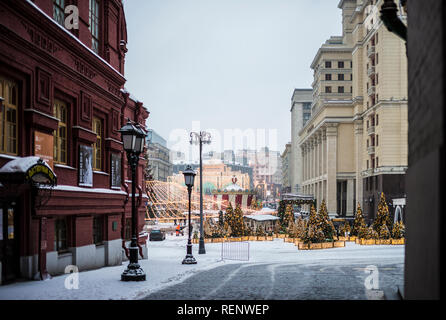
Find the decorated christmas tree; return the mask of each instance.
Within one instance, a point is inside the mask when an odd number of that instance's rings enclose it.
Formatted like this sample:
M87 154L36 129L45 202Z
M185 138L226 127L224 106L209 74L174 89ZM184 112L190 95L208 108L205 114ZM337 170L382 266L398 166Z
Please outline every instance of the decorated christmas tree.
M243 213L240 206L238 205L237 204L236 208L233 213L231 223L232 236L236 237L240 237L243 236L244 232L244 228Z
M387 232L388 233L390 234L389 229L390 231L392 226L391 224L388 206L387 205L384 193L381 193L380 201L378 204L378 209L376 217L373 223L373 228L378 234L380 238L383 236L383 237L387 236ZM381 231L385 233L381 236ZM382 228L385 224L386 228ZM386 229L387 227L387 231L386 233ZM382 238L385 239L387 238Z
M404 238L405 231L405 227L402 221L398 221L395 223L394 224L392 232L392 237L395 239L399 239Z
M280 223L275 222L277 223L274 224L274 228L273 231L274 229L274 234L279 234L281 229L281 227Z
M347 220L346 222L339 227L339 230L340 236L345 237L343 236L348 236L348 235L351 231L350 225Z
M287 205L286 206L285 201L280 201L277 213L280 220L279 220L282 225L283 223L283 222Z
M293 222L292 222L288 225L287 232L289 236L289 237L294 238L298 238L298 231L297 224Z
M282 223L285 228L287 228L291 225L290 224L294 223L294 216L293 209L292 205L287 205L286 208Z
M389 239L391 235L389 230L386 224L383 224L380 228L379 232L378 233L379 239Z
M204 236L206 238L212 238L212 236L214 232L213 227L211 223L210 219L205 219L204 222L203 226Z
M261 226L257 226L256 232L256 236L266 236L266 234L264 228Z
M329 218L325 202L325 200L323 200L320 207L319 214L320 227L324 234L326 240L333 240L333 238L335 234L335 228L330 218Z
M224 215L222 210L220 210L219 213L218 219L218 223L222 228L224 225Z
M325 241L325 235L321 227L321 223L319 219L319 215L317 214L316 210L312 204L310 211L310 214L307 225L303 236L302 239L305 243L316 242L321 242Z
M244 227L244 231L243 235L246 236L252 236L253 234L253 230L250 225L246 225L245 223Z
M356 212L351 231L351 233L349 233L353 236L361 236L359 235L361 228L365 227L365 223L360 204L358 203Z
M226 209L226 213L224 217L224 229L227 236L230 236L232 231L230 230L229 229L232 223L234 211L233 213L232 203L231 205L230 201Z
M297 238L298 238L302 239L304 236L306 227L306 223L304 219L301 218L303 217L299 217L296 224L297 230Z

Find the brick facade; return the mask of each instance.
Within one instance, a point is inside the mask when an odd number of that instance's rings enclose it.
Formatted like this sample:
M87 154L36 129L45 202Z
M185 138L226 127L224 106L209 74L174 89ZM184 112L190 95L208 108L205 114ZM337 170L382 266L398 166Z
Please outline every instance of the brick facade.
M12 270L7 270L4 246L0 243L0 259L4 279L6 271L16 277L33 277L41 269L46 268L51 273L59 273L62 269L60 254L55 246L57 219L66 218L65 247L73 255L72 262L82 261L80 251L94 244L94 217L99 218L99 235L105 243L123 240L126 220L131 219L131 185L126 155L123 151L118 130L130 119L144 126L149 113L142 103L132 98L124 88L125 81L124 70L127 36L123 3L119 0L99 0L99 44L97 52L92 51L92 34L89 29L89 1L65 1L66 5L73 4L79 7L79 29L70 31L56 22L53 16L53 0L22 1L5 0L0 9L0 80L11 81L17 85L17 150L13 152L0 151L0 168L11 160L35 155L34 140L36 133L52 135L60 124L54 113L56 101L62 101L66 108L66 158L64 162L54 164L53 170L57 177L58 186L52 192L50 200L42 206L35 206L30 188L23 187L21 192L12 192L3 186L0 190L0 203L3 209L4 217L9 207L14 208L16 254L12 259L15 264ZM100 151L97 156L99 167L93 173L93 184L90 188L79 184L80 147L93 145L99 140ZM137 169L138 221L138 230L143 230L145 209L144 205L143 160ZM117 155L121 160L121 185L117 187L111 184L111 155ZM97 137L93 124L94 119L100 123L100 141ZM102 260L96 257L96 264L90 264L84 268L100 267ZM108 251L107 244L105 249L97 247L96 252ZM106 252L105 257L112 256L114 252Z

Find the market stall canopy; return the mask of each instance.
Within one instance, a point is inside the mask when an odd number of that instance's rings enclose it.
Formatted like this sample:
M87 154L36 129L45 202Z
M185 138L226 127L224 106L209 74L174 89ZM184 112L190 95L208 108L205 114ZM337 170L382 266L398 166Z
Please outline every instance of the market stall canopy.
M271 215L246 215L245 218L254 220L259 221L274 221L279 220L279 217Z
M18 184L23 184L27 183L35 185L48 185L53 186L57 185L57 177L49 165L42 159L38 157L33 156L29 157L23 157L15 159L5 164L0 170L0 181L3 185Z

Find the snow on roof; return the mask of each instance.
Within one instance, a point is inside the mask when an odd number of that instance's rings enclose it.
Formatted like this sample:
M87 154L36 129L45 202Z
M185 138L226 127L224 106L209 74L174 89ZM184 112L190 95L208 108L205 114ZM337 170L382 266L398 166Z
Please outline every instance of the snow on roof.
M276 210L271 208L265 207L264 206L261 210L261 212L275 212Z
M239 185L235 184L232 184L224 188L224 191L243 191L243 190Z
M249 219L252 219L258 221L266 221L279 220L279 218L275 216L271 215L247 215L243 217L245 217Z
M17 172L24 173L30 168L37 163L40 159L41 158L34 156L30 156L32 157L28 157L18 158L8 162L1 168L0 169L0 173L15 173ZM51 169L48 164L44 161L43 160L44 165Z

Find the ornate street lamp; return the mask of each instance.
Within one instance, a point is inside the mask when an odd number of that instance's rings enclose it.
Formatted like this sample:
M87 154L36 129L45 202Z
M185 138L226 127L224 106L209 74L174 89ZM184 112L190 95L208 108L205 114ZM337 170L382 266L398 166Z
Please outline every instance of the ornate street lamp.
M204 131L200 131L200 133L191 132L190 137L190 144L198 144L200 148L199 150L200 156L200 229L199 250L199 254L204 254L206 253L205 249L203 233L203 204L202 171L202 144L211 144L211 134Z
M127 154L128 162L131 168L132 176L132 236L129 251L130 258L129 259L129 263L127 269L122 273L121 278L122 281L146 281L146 275L138 262L137 228L137 213L135 200L136 188L136 171L140 154L144 151L145 139L146 135L139 125L133 123L129 120L126 125L119 130L123 143L123 147Z
M189 227L188 236L187 253L185 258L183 259L182 264L196 264L197 262L195 258L194 258L192 254L191 231L192 231L191 224L191 196L192 190L194 183L194 179L196 174L192 169L190 165L188 165L183 173L185 179L185 183L187 187L188 191L189 202L188 219L188 223Z

